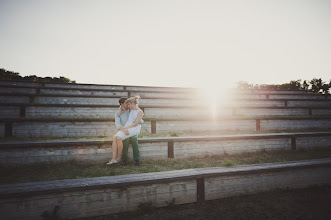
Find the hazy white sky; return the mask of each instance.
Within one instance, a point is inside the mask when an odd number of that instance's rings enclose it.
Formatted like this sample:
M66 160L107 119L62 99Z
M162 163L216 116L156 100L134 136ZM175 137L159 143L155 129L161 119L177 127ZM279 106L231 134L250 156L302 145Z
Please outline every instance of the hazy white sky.
M64 76L81 83L169 86L182 86L195 87L220 85L230 87L241 80L251 83L283 83L298 79L310 80L314 77L321 77L325 80L331 80L331 0L233 0L229 1L215 0L152 0L148 1L132 0L58 0L54 1L38 0L0 0L0 68L18 72L23 76L30 75L58 77Z

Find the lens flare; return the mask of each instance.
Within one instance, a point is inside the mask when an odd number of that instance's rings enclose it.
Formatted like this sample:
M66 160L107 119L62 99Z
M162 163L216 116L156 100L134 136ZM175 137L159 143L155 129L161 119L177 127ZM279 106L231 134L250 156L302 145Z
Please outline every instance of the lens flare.
M226 94L227 89L221 88L220 86L214 85L209 85L205 87L200 89L200 97L204 106L207 106L208 111L211 116L215 119L220 116L221 111L222 113L222 108L226 102L227 95Z

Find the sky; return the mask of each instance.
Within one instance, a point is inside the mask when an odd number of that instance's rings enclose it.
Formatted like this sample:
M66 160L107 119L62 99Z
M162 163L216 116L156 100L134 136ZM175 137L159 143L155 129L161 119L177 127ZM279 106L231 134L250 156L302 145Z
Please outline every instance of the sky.
M229 1L217 0L149 0L16 0L0 0L0 68L20 73L21 76L34 75L42 77L55 77L64 76L79 83L126 85L196 87L232 87L239 81L245 81L251 84L273 84L286 83L290 80L320 78L326 81L331 80L331 0L233 0Z

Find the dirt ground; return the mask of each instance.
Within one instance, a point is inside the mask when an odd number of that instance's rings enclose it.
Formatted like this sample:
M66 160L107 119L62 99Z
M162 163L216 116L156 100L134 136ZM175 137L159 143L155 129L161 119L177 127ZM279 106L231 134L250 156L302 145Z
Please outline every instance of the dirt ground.
M195 204L179 205L173 207L161 208L154 208L151 213L140 213L147 210L142 210L134 212L125 213L95 218L86 218L89 219L105 220L112 219L124 220L129 219L151 220L178 219L182 220L189 219L199 220L212 219L292 219L324 219L331 219L331 185L327 186L319 187L313 187L305 189L301 189L285 191L275 191L252 195L235 197L211 201L207 201L200 205Z

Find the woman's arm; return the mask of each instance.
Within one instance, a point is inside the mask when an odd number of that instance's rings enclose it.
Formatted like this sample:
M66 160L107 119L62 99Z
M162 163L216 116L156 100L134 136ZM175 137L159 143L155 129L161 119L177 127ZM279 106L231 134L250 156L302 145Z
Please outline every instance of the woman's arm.
M136 126L142 123L141 122L143 116L143 112L141 111L139 111L138 116L135 122L132 124L124 128L127 129L128 129Z

